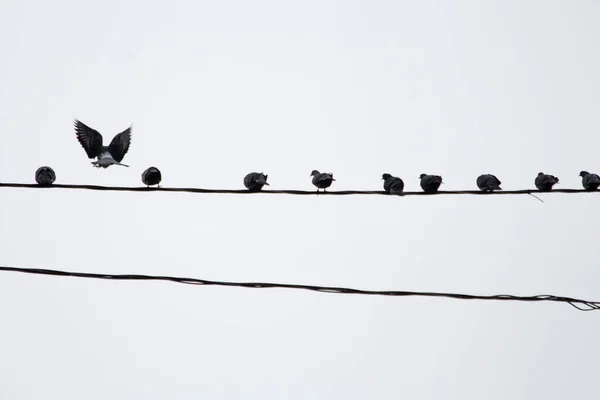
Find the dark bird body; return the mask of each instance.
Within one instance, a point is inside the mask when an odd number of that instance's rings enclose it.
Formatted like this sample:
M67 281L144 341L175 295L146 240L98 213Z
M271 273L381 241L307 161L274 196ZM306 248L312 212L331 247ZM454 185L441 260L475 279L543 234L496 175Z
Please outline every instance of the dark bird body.
M263 173L251 172L245 176L243 181L244 185L248 190L253 192L262 190L263 186L265 185L269 186L269 183L267 181L268 176Z
M388 173L384 173L381 178L384 180L383 187L385 192L394 195L403 195L404 183L402 179L398 177L395 177Z
M420 185L424 192L429 193L433 193L437 192L439 188L442 183L442 177L437 175L433 175L421 174L419 178L420 180Z
M49 186L53 184L56 178L55 171L54 173L53 169L47 166L42 166L36 170L35 177L36 182L41 186Z
M593 191L597 190L600 185L600 178L597 174L586 172L588 171L581 171L579 175L580 176L582 177L582 185L586 191Z
M484 174L477 177L476 183L479 189L484 192L492 192L495 190L502 190L500 186L501 182L495 175L489 174Z
M311 174L312 178L312 182L317 188L317 193L321 188L326 192L326 188L330 187L333 181L335 181L332 173L321 173L317 170L313 170Z
M558 178L552 175L546 174L539 172L534 182L537 189L543 192L547 192L552 190L553 186L559 182Z
M127 167L129 166L121 163L130 146L131 140L131 126L122 132L116 135L108 146L103 146L103 137L99 132L89 127L75 118L74 124L76 135L79 142L86 152L87 156L91 159L95 158L98 160L91 163L96 167L106 168L112 165L119 165Z
M149 187L150 186L157 185L161 182L162 178L162 177L161 173L159 169L155 167L149 167L149 168L145 170L142 174L142 182Z

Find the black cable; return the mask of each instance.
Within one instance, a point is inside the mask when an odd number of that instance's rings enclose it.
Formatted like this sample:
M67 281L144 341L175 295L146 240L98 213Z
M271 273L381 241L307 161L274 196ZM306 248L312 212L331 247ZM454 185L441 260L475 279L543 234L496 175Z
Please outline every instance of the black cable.
M413 296L436 297L470 300L489 300L538 302L542 301L567 303L581 311L600 310L600 302L550 295L521 296L509 295L479 295L448 293L404 291L383 291L365 290L337 287L291 284L251 282L229 282L167 276L157 276L130 274L118 274L120 275L61 271L56 270L0 266L0 271L6 271L45 275L66 276L84 278L119 280L157 280L196 285L208 285L253 288L267 288L300 289L320 292L342 294L376 295L387 296Z
M319 192L315 190L308 191L304 190L264 190L256 192L252 192L244 189L213 189L191 188L151 187L127 187L88 185L62 184L54 184L50 186L41 186L37 184L7 183L0 183L0 187L47 189L71 189L90 190L113 191L148 192L156 191L165 192L211 193L216 194L277 194L300 195L390 195L383 191L373 191L351 190ZM549 192L542 192L536 189L524 189L522 190L505 190L488 193L477 190L439 191L435 193L426 193L421 191L409 192L404 192L404 196L423 195L510 195L521 194L532 195L542 193L590 193L583 189L554 189Z

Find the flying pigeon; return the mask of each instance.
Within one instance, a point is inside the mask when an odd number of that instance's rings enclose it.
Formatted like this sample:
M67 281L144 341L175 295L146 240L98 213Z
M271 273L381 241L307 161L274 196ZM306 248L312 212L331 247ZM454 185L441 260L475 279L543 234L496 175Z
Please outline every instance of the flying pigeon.
M35 179L39 186L49 186L53 184L56 178L55 173L53 169L47 166L42 166L36 170L35 175Z
M263 173L251 172L245 176L243 182L245 187L251 192L260 191L263 187L265 185L269 186L269 183L267 181L268 176Z
M159 184L161 181L162 177L161 173L159 169L155 167L150 167L144 171L141 176L142 178L142 182L149 187L155 185L159 186Z
M323 189L325 193L326 188L330 187L333 181L335 181L332 173L321 173L317 170L313 170L310 176L312 176L312 182L317 188L317 192L319 192L319 189Z
M545 192L551 191L555 184L559 183L559 178L552 175L546 174L540 172L535 179L534 183L538 190Z
M582 180L582 184L585 190L589 191L593 191L597 190L600 185L600 178L597 174L586 172L588 171L581 171L579 175L583 178Z
M388 173L384 173L381 178L384 180L383 187L386 193L397 195L403 195L404 183L402 179L398 177L395 177Z
M442 177L437 175L433 175L421 174L419 178L420 180L420 185L424 192L429 193L433 193L437 192L439 188L442 183Z
M119 165L129 167L129 166L121 163L130 146L131 138L131 126L122 132L116 135L112 140L109 146L103 146L103 139L101 134L97 131L87 126L75 118L74 125L77 138L87 155L89 159L97 158L97 160L91 163L98 168L106 168L112 165Z
M476 183L479 189L484 192L492 192L495 190L502 190L500 186L501 182L495 175L489 174L484 174L477 177Z

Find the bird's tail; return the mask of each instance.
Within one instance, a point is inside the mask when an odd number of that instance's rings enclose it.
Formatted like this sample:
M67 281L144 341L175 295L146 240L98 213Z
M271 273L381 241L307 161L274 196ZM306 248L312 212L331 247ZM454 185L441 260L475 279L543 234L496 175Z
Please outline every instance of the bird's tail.
M265 185L270 186L270 184L265 180L261 178L260 178L256 180L256 184L257 183L261 185Z

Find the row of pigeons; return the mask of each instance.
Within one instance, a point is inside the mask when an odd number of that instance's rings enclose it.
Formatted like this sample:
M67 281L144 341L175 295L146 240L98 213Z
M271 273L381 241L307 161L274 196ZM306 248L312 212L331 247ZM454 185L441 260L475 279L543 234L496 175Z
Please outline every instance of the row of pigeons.
M404 181L400 178L385 172L382 176L384 192L394 195L404 195ZM243 184L250 191L260 191L265 185L269 186L267 174L255 172L251 172L244 177ZM483 174L477 178L476 183L479 189L484 192L490 192L501 190L501 181L493 174ZM438 175L421 174L419 178L422 190L426 193L436 193L443 182L442 177ZM326 191L335 180L332 173L322 173L314 169L311 174L313 184L317 189L317 193L321 190ZM559 183L559 179L555 176L540 172L534 180L536 188L542 192L551 191L554 185ZM35 174L36 182L42 186L49 186L53 184L56 178L55 172L48 165L38 168ZM159 185L162 179L162 173L155 167L150 167L142 173L142 183L148 186ZM600 176L586 171L581 171L582 183L583 188L588 191L596 191L600 186Z
M90 159L97 159L91 164L98 168L107 168L112 165L129 166L121 162L130 148L132 126L115 136L107 147L103 145L103 138L101 134L75 118L74 123L76 137ZM400 178L385 172L382 176L384 191L390 194L399 195L404 194L404 181ZM252 172L245 176L243 182L245 187L250 191L260 191L267 183L268 176L264 173ZM493 174L482 174L475 180L479 189L484 192L492 192L501 189L501 181ZM427 193L436 193L443 182L441 176L435 175L421 174L419 178L422 190ZM317 189L317 193L321 190L326 191L335 180L332 173L322 173L314 169L311 174L313 184ZM552 190L553 186L559 182L558 177L540 172L535 179L534 183L538 190L545 192ZM35 176L36 181L39 185L48 186L54 183L57 175L48 165L37 169ZM592 191L597 190L600 185L600 177L596 174L581 170L582 185L585 190ZM150 167L142 173L142 182L148 186L159 185L162 178L161 172L155 167Z
M55 182L56 178L56 173L51 167L47 166L42 166L36 170L35 175L35 179L38 185L43 186L51 186ZM143 184L148 186L159 185L162 179L162 175L159 169L155 167L151 166L145 170L142 174L142 180Z

